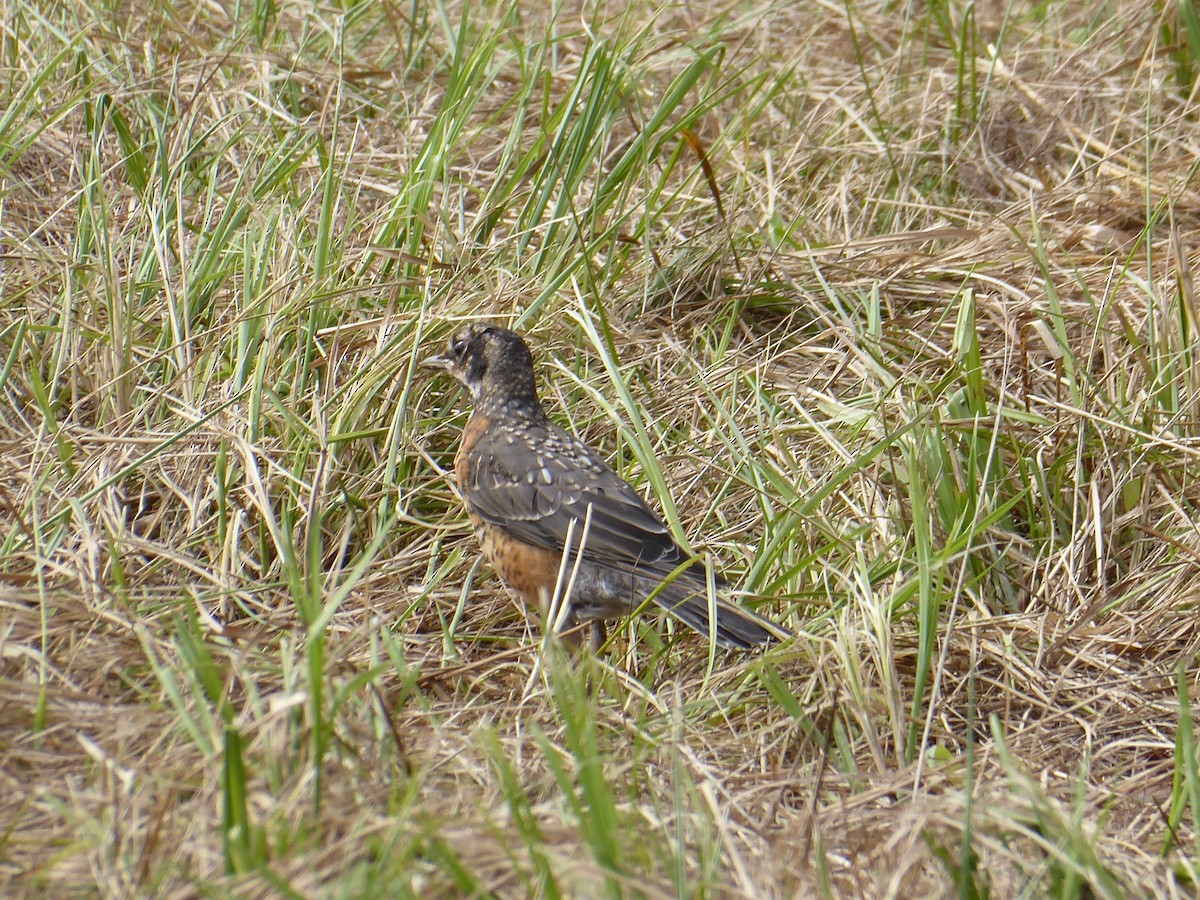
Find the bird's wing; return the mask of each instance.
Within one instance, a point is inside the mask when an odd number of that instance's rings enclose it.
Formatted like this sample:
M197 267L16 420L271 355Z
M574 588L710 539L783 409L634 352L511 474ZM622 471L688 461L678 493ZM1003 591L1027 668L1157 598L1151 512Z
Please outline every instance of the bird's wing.
M588 560L666 578L686 559L673 540L667 527L630 486L582 443L564 432L544 436L536 448L520 441L500 447L486 442L472 448L469 483L461 486L470 511L524 543L559 551L565 544L571 524L573 545L578 546L590 505L591 511L584 554ZM694 576L704 577L698 569Z

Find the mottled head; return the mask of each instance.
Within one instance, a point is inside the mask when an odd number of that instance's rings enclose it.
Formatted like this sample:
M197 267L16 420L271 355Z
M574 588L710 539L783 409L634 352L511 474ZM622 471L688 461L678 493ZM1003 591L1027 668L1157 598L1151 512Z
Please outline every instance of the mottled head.
M479 323L469 323L457 331L450 341L446 352L425 359L422 365L446 371L467 388L474 403L501 401L537 402L532 359L528 346L518 334L505 328Z

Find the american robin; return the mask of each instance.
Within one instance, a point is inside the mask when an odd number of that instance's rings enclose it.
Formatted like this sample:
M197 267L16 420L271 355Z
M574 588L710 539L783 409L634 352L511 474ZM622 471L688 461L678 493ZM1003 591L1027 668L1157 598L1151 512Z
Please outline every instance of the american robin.
M458 486L483 551L504 583L527 603L546 611L562 571L572 574L582 541L583 551L567 602L566 625L610 619L629 614L653 593L653 602L698 632L710 635L710 605L705 566L690 560L674 542L667 527L629 484L617 475L592 448L548 419L537 397L531 353L521 336L502 327L473 323L461 328L449 342L448 352L428 358L423 364L448 372L469 390L473 406L454 462ZM716 623L711 632L719 645L744 649L790 636L788 630L716 594ZM593 624L592 639L594 645L604 632ZM564 552L568 539L573 544L564 569ZM717 577L718 590L726 585Z

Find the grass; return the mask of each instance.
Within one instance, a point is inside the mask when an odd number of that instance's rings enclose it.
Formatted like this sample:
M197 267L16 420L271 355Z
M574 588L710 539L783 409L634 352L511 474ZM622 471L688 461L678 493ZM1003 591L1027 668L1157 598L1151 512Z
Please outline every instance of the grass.
M0 870L5 896L1163 896L1196 891L1200 781L1195 733L1200 407L1195 335L1197 17L1194 3L652 4L122 4L75 0L9 10L0 48ZM491 318L530 335L548 408L657 503L682 545L712 558L752 605L790 625L797 639L761 655L726 654L652 614L621 626L599 658L568 659L481 565L448 474L467 401L415 367L464 319Z

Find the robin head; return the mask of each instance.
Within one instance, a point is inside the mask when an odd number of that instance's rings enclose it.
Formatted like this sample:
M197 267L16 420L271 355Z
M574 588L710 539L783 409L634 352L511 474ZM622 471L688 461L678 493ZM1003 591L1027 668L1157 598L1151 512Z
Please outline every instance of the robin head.
M465 386L476 404L486 399L530 401L537 403L532 358L527 345L517 333L501 327L477 323L469 323L457 331L451 339L446 352L422 360L424 366L445 371Z

